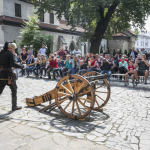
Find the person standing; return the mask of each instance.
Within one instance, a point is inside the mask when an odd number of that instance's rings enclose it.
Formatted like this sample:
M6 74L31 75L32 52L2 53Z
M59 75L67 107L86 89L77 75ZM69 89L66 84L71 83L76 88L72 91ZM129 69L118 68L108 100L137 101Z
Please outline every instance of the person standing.
M63 58L64 61L66 58L67 53L64 51L63 47L62 47L57 51L57 55L60 55L58 56Z
M22 52L20 56L21 64L27 64L28 57L28 53L27 53L25 48L22 48ZM22 69L22 76L26 75L25 74L25 69Z
M81 56L81 50L78 49L78 47L76 47L75 50L72 51L72 54L76 56L74 57L78 57L79 53Z
M34 55L33 45L30 45L30 54L33 55Z
M129 58L131 54L132 56L132 60L135 61L135 59L136 59L138 54L135 50L133 46L131 53L130 51L128 54L128 56Z
M13 54L16 48L16 44L12 42L6 42L3 48L3 49L0 53L0 95L1 95L6 85L10 87L12 94L12 111L14 111L23 108L18 106L17 105L17 87L15 79L13 74L12 67L17 68L22 68L23 70L24 66L22 65L17 64L14 58L14 55Z
M42 55L46 56L46 50L44 45L42 45L42 47L39 51L40 55L42 56Z

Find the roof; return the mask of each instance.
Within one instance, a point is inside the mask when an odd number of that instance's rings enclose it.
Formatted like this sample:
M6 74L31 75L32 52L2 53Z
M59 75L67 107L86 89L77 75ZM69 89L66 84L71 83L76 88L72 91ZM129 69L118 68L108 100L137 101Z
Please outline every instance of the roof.
M67 26L67 21L65 21L61 20L59 26L57 25L49 24L42 22L39 24L38 24L40 28L52 30L55 30L55 32L62 32L71 33L70 30L71 26ZM8 23L15 26L20 26L24 24L24 21L22 19L18 18L11 17L7 16L0 16L0 24L1 22L5 24L5 23L8 24ZM85 31L84 30L82 27L78 26L76 27L76 31L75 31L71 34L80 34ZM29 20L24 20L27 21Z
M128 36L122 33L116 33L118 34L114 34L111 36L116 37L128 37Z

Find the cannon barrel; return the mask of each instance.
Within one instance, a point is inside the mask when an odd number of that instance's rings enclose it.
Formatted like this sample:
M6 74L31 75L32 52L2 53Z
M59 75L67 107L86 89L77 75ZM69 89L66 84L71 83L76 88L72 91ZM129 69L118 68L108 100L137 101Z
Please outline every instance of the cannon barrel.
M94 76L86 77L87 80L96 80L107 79L108 75L107 74L103 74L103 75Z

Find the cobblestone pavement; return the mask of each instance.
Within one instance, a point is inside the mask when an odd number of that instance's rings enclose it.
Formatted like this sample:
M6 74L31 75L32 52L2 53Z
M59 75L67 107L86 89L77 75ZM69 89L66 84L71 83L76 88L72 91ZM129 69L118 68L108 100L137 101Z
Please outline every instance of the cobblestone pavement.
M69 143L71 147L67 149L81 149L77 146L76 148L77 141L79 141L80 145L85 145L84 149L97 149L92 146L94 145L99 146L97 145L103 146L102 150L105 150L106 147L114 149L123 150L150 150L150 98L145 98L145 96L150 95L150 85L139 84L137 88L133 88L131 84L127 87L125 87L123 82L119 82L114 79L111 80L111 96L109 101L104 108L104 113L91 111L93 112L86 119L86 121L80 121L72 120L61 114L57 108L50 113L39 113L38 111L41 106L38 106L34 108L27 107L25 102L25 98L29 98L43 94L51 89L55 88L57 81L45 79L28 78L20 77L17 82L18 86L18 105L22 105L24 109L13 112L10 111L11 107L11 97L10 90L7 86L4 91L0 98L0 117L2 121L9 120L7 125L7 121L0 125L0 134L3 134L3 130L1 126L7 126L7 129L20 135L24 129L24 127L28 126L26 135L21 139L25 139L30 146L32 141L33 147L29 147L34 149L35 143L36 139L40 150L43 141L49 143L53 136L53 141L50 147L53 147L53 144L59 148L60 144L59 143L66 145L65 141L61 140L65 138L67 142L67 140L74 139ZM17 148L26 149L30 149L22 141L22 145L17 145L16 149ZM48 132L43 131L42 135L38 135L38 129L44 130ZM0 146L5 139L1 139L0 135ZM90 145L85 143L90 140ZM16 126L13 130L12 124ZM56 140L55 142L55 137L60 137ZM16 143L18 143L19 138L18 138ZM33 129L33 135L31 134ZM47 135L43 137L43 134ZM65 150L66 146L63 147ZM49 134L47 132L53 133ZM37 138L42 137L41 139ZM45 105L49 103L43 104Z

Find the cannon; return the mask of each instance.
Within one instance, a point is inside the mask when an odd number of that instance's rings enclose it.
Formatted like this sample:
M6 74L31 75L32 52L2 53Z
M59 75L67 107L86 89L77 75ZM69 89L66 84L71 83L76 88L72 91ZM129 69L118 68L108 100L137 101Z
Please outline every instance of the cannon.
M72 119L80 120L84 119L87 115L89 115L92 110L95 111L99 111L99 112L103 111L102 107L104 107L108 101L110 96L110 87L106 79L107 79L107 75L100 75L99 73L95 72L88 72L81 75L83 76L77 75L68 75L64 77L59 81L54 89L40 96L36 96L32 98L26 98L26 104L31 107L34 107L46 102L50 101L49 105L39 110L40 111L49 112L56 108L57 108L66 116Z

